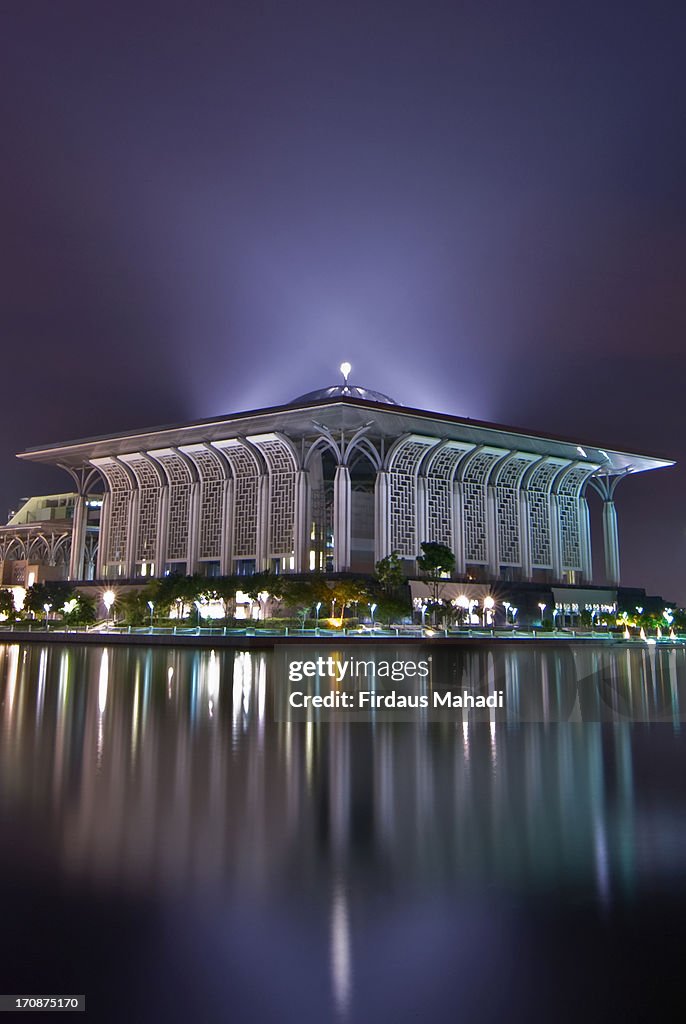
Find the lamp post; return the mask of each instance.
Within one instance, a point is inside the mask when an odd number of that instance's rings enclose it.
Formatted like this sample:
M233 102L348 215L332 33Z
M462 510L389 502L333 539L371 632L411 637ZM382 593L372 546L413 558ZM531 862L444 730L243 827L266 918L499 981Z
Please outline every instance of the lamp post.
M413 605L420 612L421 618L421 624L423 630L425 624L426 606L426 600L418 597L414 599Z
M484 626L488 623L490 626L492 623L493 610L495 606L495 601L490 595L483 599L483 612L482 623Z
M512 625L514 630L516 623L516 617L518 610L518 608L514 606L511 606Z
M197 617L197 629L200 630L200 613L201 605L200 601L196 600L195 599L194 604L196 609Z
M503 606L505 610L505 621L506 627L508 624L508 620L509 610L512 604L508 601L504 601Z
M377 608L377 604L375 603L371 603L370 606L371 617L372 623L372 631L375 628L374 619L375 612Z
M147 604L150 611L150 629L152 633L153 627L153 615L155 606L153 600L148 600Z
M316 631L318 634L318 628L319 616L322 602L320 601L315 605L316 617Z
M103 595L103 602L105 606L107 615L107 626L109 627L110 612L115 602L115 593L111 590L107 590Z
M539 608L541 613L541 626L543 626L543 618L544 612L547 606L545 602L539 602L538 605Z
M469 611L470 605L469 600L465 594L457 596L456 603L457 607L461 609L461 625L464 626L465 624L465 613Z
M48 630L48 620L49 612L52 607L50 603L45 603L43 607L45 612L45 629Z

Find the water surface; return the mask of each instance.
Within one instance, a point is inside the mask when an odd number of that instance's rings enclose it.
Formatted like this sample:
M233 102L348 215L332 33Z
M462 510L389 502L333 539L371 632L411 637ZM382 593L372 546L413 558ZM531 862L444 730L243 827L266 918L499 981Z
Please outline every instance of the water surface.
M94 1020L313 1021L442 1021L655 1019L665 996L683 1007L680 977L686 905L686 747L678 712L661 724L583 720L561 684L568 652L551 652L533 665L529 655L510 654L517 687L533 689L549 707L565 704L567 721L468 723L459 722L291 723L274 721L275 662L272 653L33 644L0 646L0 894L3 909L0 986L3 992L83 992ZM678 698L685 679L682 653L658 651L650 664L640 651L616 655L621 694L635 708Z

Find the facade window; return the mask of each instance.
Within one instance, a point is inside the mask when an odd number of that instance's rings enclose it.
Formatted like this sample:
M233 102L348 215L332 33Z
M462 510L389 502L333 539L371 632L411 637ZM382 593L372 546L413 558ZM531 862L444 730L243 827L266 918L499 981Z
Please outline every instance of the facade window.
M256 568L256 564L255 559L237 559L235 562L235 574L239 576L243 576L254 575Z
M165 568L165 575L185 575L187 571L186 562L167 562Z

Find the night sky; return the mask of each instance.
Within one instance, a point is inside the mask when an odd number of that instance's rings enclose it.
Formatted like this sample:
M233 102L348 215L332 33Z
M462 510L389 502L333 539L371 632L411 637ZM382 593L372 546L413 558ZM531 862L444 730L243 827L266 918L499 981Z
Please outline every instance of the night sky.
M3 4L0 16L0 326L2 342L1 516L23 495L70 489L67 474L17 462L14 453L32 445L282 403L308 390L338 382L337 365L346 358L354 365L351 382L381 390L405 404L541 430L609 446L675 457L678 468L645 474L619 486L617 494L624 581L686 604L686 433L684 425L686 366L686 93L685 82L686 10L682 3L433 3L223 2L24 0ZM595 561L603 551L594 513Z

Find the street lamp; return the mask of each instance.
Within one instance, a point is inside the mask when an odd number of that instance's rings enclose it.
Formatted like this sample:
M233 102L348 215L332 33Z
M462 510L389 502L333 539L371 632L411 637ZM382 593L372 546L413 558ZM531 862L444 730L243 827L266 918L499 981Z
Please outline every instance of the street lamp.
M466 595L462 594L457 597L455 601L456 606L461 609L461 625L464 626L465 624L465 614L469 609L470 605L469 600Z
M199 631L200 625L200 619L201 615L200 614L201 604L199 600L194 600L194 604L196 608L197 616L197 627Z
M495 606L495 601L490 595L483 599L483 611L482 622L484 626L488 623L490 625L492 621L493 610Z
M150 627L151 633L153 628L153 616L155 604L152 600L148 600L147 604L150 611Z
M49 612L52 606L50 603L45 603L43 606L45 613L45 629L48 630L48 618Z
M509 610L512 604L508 601L504 601L503 606L505 610L505 618L506 626L508 623L508 618Z
M107 590L103 595L103 602L105 606L107 615L107 624L109 627L109 623L110 613L112 608L115 602L115 593L111 590Z
M511 610L512 622L513 628L516 624L515 620L518 610L518 608L514 606L511 606Z
M320 611L322 602L320 601L315 605L316 617L316 630L318 633L318 624Z
M371 616L372 624L372 630L375 628L374 623L374 615L377 608L377 604L375 603L371 603L369 607L370 607Z
M545 602L539 602L538 605L539 608L541 613L541 626L543 626L543 618L544 612L547 606Z
M425 620L427 605L427 601L423 598L415 598L413 603L415 608L416 608L420 611L421 619L421 625L423 629L425 625Z

